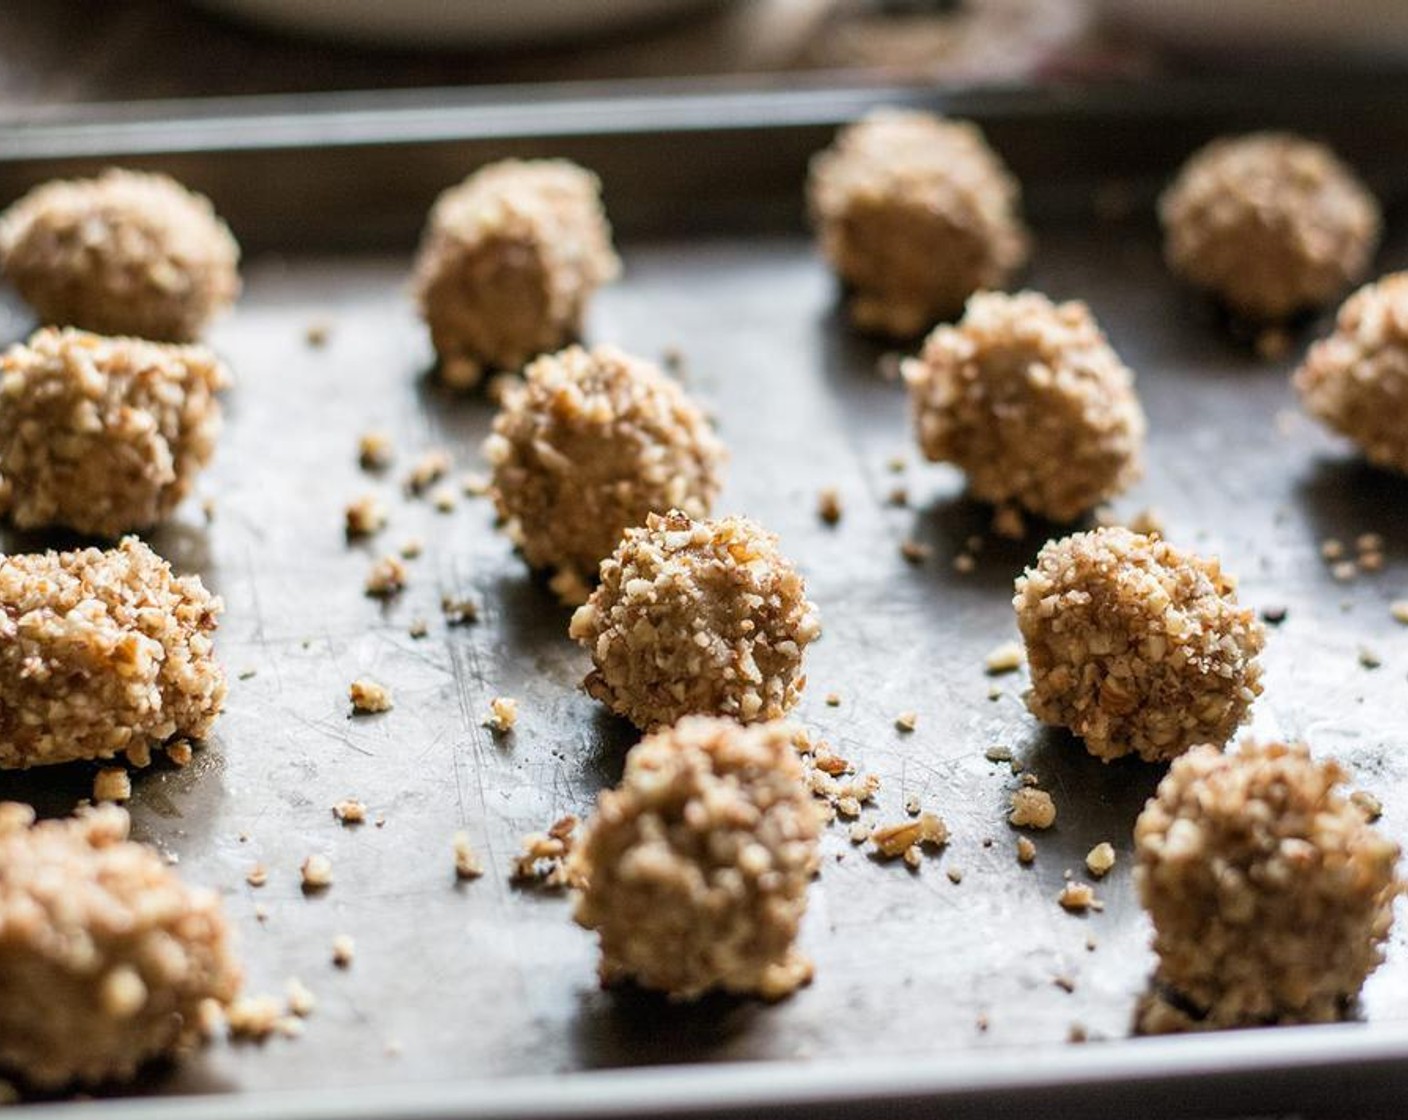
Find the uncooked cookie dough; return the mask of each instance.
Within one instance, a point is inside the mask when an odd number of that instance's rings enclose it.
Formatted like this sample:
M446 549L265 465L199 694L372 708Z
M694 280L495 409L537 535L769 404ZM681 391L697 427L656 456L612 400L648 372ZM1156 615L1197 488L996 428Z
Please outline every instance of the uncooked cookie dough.
M0 215L0 250L6 275L43 323L79 327L101 333L180 342L197 338L210 319L234 302L241 288L238 272L239 248L225 223L217 217L209 200L164 175L111 169L94 179L53 181L36 188Z
M524 385L508 394L484 450L493 470L492 496L506 529L532 567L555 572L554 585L567 600L581 603L595 582L600 562L613 552L626 529L644 524L647 515L677 508L697 519L707 516L719 489L724 450L701 411L678 385L651 364L603 346L589 352L576 346L533 362L526 371Z
M824 255L850 292L848 306L853 321L862 329L907 339L958 313L973 291L1002 287L1026 261L1029 241L1020 217L1020 188L976 126L917 111L882 109L843 129L832 146L812 160L808 202Z
M584 927L598 931L601 945L600 975L604 984L628 979L685 1001L713 989L777 999L811 979L812 965L794 946L816 865L820 815L803 781L792 725L775 722L744 727L729 719L690 717L645 739L628 753L621 785L603 793L570 859L569 878L580 886L574 918Z
M128 1079L151 1058L174 1057L199 1045L212 1016L237 996L242 979L219 898L214 892L186 887L155 849L129 840L127 812L112 806L83 810L74 818L34 824L30 808L13 803L0 803L0 1068L34 1086L51 1089Z
M1379 204L1351 170L1326 147L1287 133L1264 132L1215 140L1192 156L1160 199L1159 212L1165 235L1165 257L1173 271L1194 286L1208 291L1232 311L1251 320L1274 321L1327 304L1366 272L1380 238L1381 220Z
M131 338L109 338L70 329L44 328L0 356L0 511L21 529L60 526L111 540L128 531L148 528L164 520L190 491L197 475L212 457L221 421L217 392L229 382L223 366L206 348L153 343Z
M1234 580L1215 561L1184 552L1160 539L1119 528L1103 528L1048 543L1017 583L1014 604L1032 676L1027 706L1044 723L1066 727L1083 739L1090 753L1106 761L1133 753L1148 761L1168 760L1199 744L1224 745L1244 719L1261 690L1261 669L1255 657L1264 646L1264 631L1252 610L1237 605Z
M816 608L806 599L803 579L778 549L776 537L745 518L733 517L697 522L678 509L663 516L651 513L645 526L629 530L613 555L601 565L601 585L571 619L570 635L591 653L594 667L583 684L589 694L645 730L672 723L687 714L722 715L749 722L777 719L795 704L806 681L802 669L804 647L821 634Z
M559 349L578 333L587 303L597 288L621 272L600 198L600 183L593 174L565 160L505 161L488 165L442 194L431 211L416 264L416 282L420 307L439 357L441 378L457 388L473 388L489 370L516 370L536 355Z
M88 759L106 759L127 751L135 758L176 736L205 737L221 709L226 695L225 675L214 657L212 635L224 605L194 576L174 577L168 564L135 538L125 538L116 549L0 556L0 768L10 769Z
M1334 429L1357 443L1368 460L1377 466L1408 473L1408 273L1399 272L1361 288L1341 306L1333 334L1312 346L1294 381L1306 409Z
M1146 420L1134 389L1134 376L1115 354L1084 302L1054 303L1035 291L1015 294L981 293L972 297L959 324L940 326L928 337L920 357L903 363L920 447L930 461L953 463L965 472L972 495L995 504L1016 503L1029 512L1057 521L1070 521L1129 487L1140 475Z
M1140 1026L1150 1031L1220 1028L1274 1023L1331 1021L1339 1017L1381 960L1392 921L1393 900L1403 887L1396 874L1399 847L1368 824L1362 811L1337 788L1347 775L1334 761L1315 762L1304 745L1247 742L1225 754L1211 746L1197 747L1175 762L1135 824L1136 885L1154 926L1158 962L1155 996L1144 1003Z

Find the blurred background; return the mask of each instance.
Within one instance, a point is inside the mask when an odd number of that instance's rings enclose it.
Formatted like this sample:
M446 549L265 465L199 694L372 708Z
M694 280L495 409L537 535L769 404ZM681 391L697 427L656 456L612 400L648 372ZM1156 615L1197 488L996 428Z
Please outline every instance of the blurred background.
M1396 0L722 0L106 0L7 0L0 8L0 112L27 113L46 106L141 99L667 77L774 76L781 81L842 77L851 82L981 84L1177 75L1233 66L1340 65L1391 67L1408 54L1408 3Z

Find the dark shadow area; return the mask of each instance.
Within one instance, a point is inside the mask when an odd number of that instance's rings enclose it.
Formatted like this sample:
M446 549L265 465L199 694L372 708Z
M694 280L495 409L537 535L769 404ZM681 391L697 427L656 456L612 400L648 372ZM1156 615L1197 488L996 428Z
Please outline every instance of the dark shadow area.
M1340 459L1320 458L1297 484L1296 491L1300 506L1319 540L1333 538L1342 541L1352 552L1355 536L1368 532L1378 533L1383 539L1383 549L1386 559L1408 555L1408 477L1374 467L1362 459L1348 457Z
M965 494L955 497L937 499L915 513L909 538L933 550L922 567L932 573L935 580L946 585L973 587L1010 594L1013 582L1033 561L1045 542L1091 527L1088 522L1060 524L1026 514L1022 515L1023 535L1017 539L993 532L994 506ZM954 560L961 555L973 556L972 569L965 572L955 567ZM976 550L969 547L970 542L977 545Z
M599 789L614 787L620 782L624 768L625 757L640 740L643 734L629 721L612 713L604 707L598 707L591 721L590 751L583 759L583 769Z
M497 633L502 641L502 649L506 654L535 657L558 655L576 648L567 635L574 608L561 603L548 584L548 576L541 572L531 572L516 555L510 560L518 569L497 575L483 591L480 601L497 614Z
M765 1003L714 992L693 1003L673 1003L664 996L628 983L605 990L585 992L580 995L568 1042L576 1066L587 1069L672 1064L687 1061L736 1059L742 1056L737 1047L766 1010Z

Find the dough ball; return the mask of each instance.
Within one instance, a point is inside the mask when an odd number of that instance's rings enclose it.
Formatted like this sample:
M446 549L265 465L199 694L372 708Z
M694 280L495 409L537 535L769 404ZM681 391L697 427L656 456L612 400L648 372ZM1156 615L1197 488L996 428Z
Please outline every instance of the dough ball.
M1379 240L1381 221L1379 205L1353 172L1325 146L1285 133L1266 132L1215 140L1192 156L1160 199L1159 212L1165 235L1165 255L1171 269L1187 282L1212 294L1235 313L1252 320L1274 321L1329 303L1367 270Z
M222 415L216 394L229 380L222 364L205 348L153 343L131 338L108 338L70 329L44 328L0 356L0 508L18 528L63 527L112 540L126 531L151 527L165 519L191 490L196 476L212 457Z
M811 978L813 965L794 946L816 864L820 816L804 782L791 725L775 722L744 727L729 719L693 717L647 737L628 753L621 785L603 793L572 858L572 880L580 884L574 917L582 926L598 931L601 947L600 975L605 984L630 979L679 999L693 999L713 989L780 999Z
M653 365L609 348L572 348L534 361L526 371L524 385L508 394L484 450L493 468L493 499L510 535L532 567L556 572L555 584L566 598L581 602L594 582L600 563L614 551L626 529L644 524L647 514L677 508L698 519L707 516L720 485L725 452L701 411L681 388Z
M1302 367L1295 374L1295 384L1308 411L1359 445L1370 462L1381 467L1408 473L1408 273L1399 272L1361 288L1340 307L1334 333L1312 346Z
M1160 539L1119 528L1103 528L1048 543L1017 583L1014 604L1032 676L1027 706L1043 723L1065 727L1084 739L1090 753L1106 761L1133 753L1148 761L1170 760L1198 744L1224 745L1247 715L1252 701L1261 693L1261 669L1255 657L1264 646L1264 630L1250 609L1237 605L1234 579L1223 572L1217 562L1186 553Z
M83 810L74 818L35 824L28 806L0 802L0 1066L35 1086L50 1089L131 1078L142 1064L157 1057L175 1057L201 1043L209 1005L223 1009L238 993L242 978L218 895L186 886L153 848L128 840L128 814L112 806Z
M598 287L621 272L600 198L600 182L591 172L565 160L503 161L484 167L440 196L431 212L416 264L417 297L440 361L441 377L456 388L476 386L487 370L516 370L536 355L559 349L579 332L588 300Z
M1115 354L1084 302L1053 303L1040 293L1024 292L1015 295L980 293L971 298L958 325L940 326L930 335L919 358L904 362L920 449L930 461L953 463L965 472L972 494L995 504L1014 502L1033 513L1056 521L1069 521L1123 491L1139 478L1146 420L1134 390L1134 376Z
M240 292L239 246L206 197L192 192L166 175L111 169L94 179L53 181L37 187L0 216L0 250L6 275L43 323L79 327L101 333L180 342L196 339L211 319L232 304Z
M976 126L917 111L882 109L841 130L832 147L813 158L808 199L823 253L850 292L848 307L854 323L862 329L900 338L914 337L940 320L957 315L968 297L977 290L1002 287L1027 260L1028 238L1020 217L1020 188Z
M1225 754L1211 746L1199 746L1176 761L1136 822L1136 885L1154 926L1158 966L1154 983L1165 990L1146 1013L1145 1026L1157 1030L1228 1027L1336 1020L1381 959L1391 924L1393 900L1402 887L1396 875L1399 847L1367 823L1363 813L1336 788L1347 776L1335 762L1315 762L1304 745L1248 742Z
M128 537L116 549L0 556L0 768L12 769L84 759L105 759L130 750L136 757L176 736L205 737L221 709L226 695L225 675L214 657L212 635L224 605L194 576L174 577L168 564L135 538Z
M591 653L594 667L583 683L588 693L644 730L668 725L689 714L729 716L745 723L777 719L795 705L806 682L802 670L804 648L821 634L815 607L806 599L803 578L778 550L776 537L743 517L698 522L676 509L663 516L650 513L644 526L628 530L612 557L601 565L601 584L571 620L570 635Z

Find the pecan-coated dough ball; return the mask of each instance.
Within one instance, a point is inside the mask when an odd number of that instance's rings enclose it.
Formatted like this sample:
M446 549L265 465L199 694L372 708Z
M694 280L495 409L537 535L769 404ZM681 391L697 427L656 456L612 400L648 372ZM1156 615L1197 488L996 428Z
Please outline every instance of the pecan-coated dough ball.
M574 915L578 923L599 933L601 948L599 972L604 984L629 979L684 1001L714 989L777 1000L812 978L812 964L794 946L816 865L820 815L804 783L792 726L778 721L744 727L729 719L692 717L646 738L628 753L621 785L603 793L571 858L571 879L580 886Z
M849 291L849 315L859 328L901 338L914 337L940 320L956 315L973 291L1003 287L1027 258L1028 239L1020 217L1020 188L976 126L917 111L881 109L842 130L831 147L813 158L809 183L809 205L824 254Z
M1135 824L1136 885L1154 928L1158 963L1155 995L1144 1006L1140 1026L1149 1031L1234 1027L1276 1023L1337 1020L1382 958L1401 884L1396 873L1399 847L1368 824L1362 811L1336 788L1347 776L1335 762L1315 762L1304 745L1248 742L1225 754L1213 746L1198 747L1176 761Z
M778 550L776 537L745 518L733 517L696 522L677 509L663 516L650 514L644 527L629 529L613 555L600 566L601 584L571 620L570 635L591 653L594 667L583 683L588 693L644 730L670 724L689 714L730 716L744 723L776 719L794 706L806 681L802 669L804 648L821 634L816 609L806 598L802 577Z
M1134 376L1115 354L1084 302L1054 303L1037 292L981 293L972 297L959 324L940 326L930 335L919 358L904 362L920 449L930 461L953 463L965 472L971 493L982 500L1000 504L1014 502L1036 515L1067 522L1128 488L1140 475L1146 420L1134 389Z
M204 738L221 710L226 694L226 678L214 655L212 636L224 604L205 589L197 576L174 577L168 564L135 538L125 538L116 549L0 556L0 770L89 759L105 759L126 751L136 760L177 735Z
M210 319L233 303L240 291L238 244L209 201L165 175L110 169L95 179L54 181L37 187L0 216L0 248L4 272L43 323L84 328L101 333L180 342L196 339Z
M1378 203L1353 172L1325 146L1285 133L1266 132L1215 140L1192 156L1160 199L1159 212L1165 235L1165 256L1172 270L1188 282L1211 293L1233 312L1253 320L1275 321L1328 303L1366 271L1381 235L1381 215Z
M1044 723L1065 727L1084 739L1089 753L1108 761L1134 752L1147 761L1168 760L1201 743L1224 744L1243 721L1262 686L1257 656L1264 644L1264 631L1251 610L1237 605L1234 580L1214 561L1183 552L1163 540L1120 528L1105 528L1046 543L1033 565L1016 582L1014 605L1032 676L1027 706Z
M82 810L74 818L35 824L28 806L0 802L0 1067L34 1086L50 1089L128 1079L149 1059L176 1056L201 1044L210 1009L221 1010L239 994L241 975L220 901L215 892L187 887L154 848L128 840L128 814L113 806Z
M44 328L0 356L0 511L21 529L60 526L111 540L130 530L150 528L165 519L192 489L196 476L212 457L222 418L217 393L229 382L224 366L204 347L154 343L132 338L108 338L70 329Z
M626 529L644 524L648 514L677 508L698 519L707 516L719 489L724 450L701 411L681 388L653 365L604 346L590 351L573 347L533 362L526 371L524 384L507 395L484 450L493 468L493 499L508 532L532 567L555 571L554 585L566 600L582 603L594 582L600 563L614 551Z
M1333 334L1312 346L1294 381L1306 409L1329 426L1357 443L1368 460L1377 466L1408 473L1408 273L1399 272L1361 288L1341 306Z
M597 288L620 274L620 263L614 251L596 176L567 160L505 161L484 167L441 195L431 211L416 263L416 283L420 308L440 359L440 373L446 382L461 389L476 386L487 370L516 370L534 356L559 349L579 332L587 303Z

